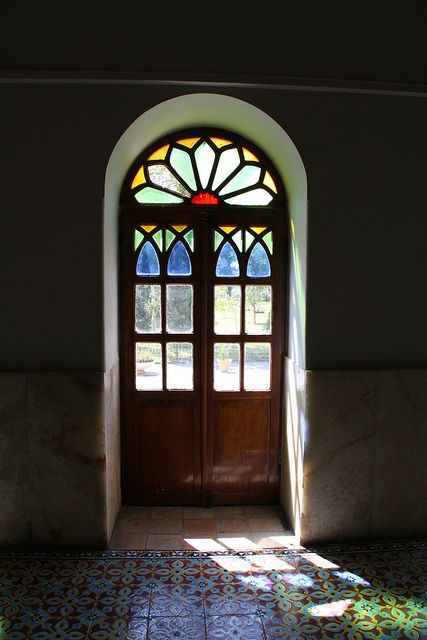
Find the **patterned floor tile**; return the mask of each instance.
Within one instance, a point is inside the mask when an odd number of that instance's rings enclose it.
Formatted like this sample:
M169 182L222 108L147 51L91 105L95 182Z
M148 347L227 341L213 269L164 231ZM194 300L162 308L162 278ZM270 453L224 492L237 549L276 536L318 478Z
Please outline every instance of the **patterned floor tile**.
M258 601L254 592L250 587L220 583L215 583L212 587L205 592L205 603L206 613L211 615L254 614L258 612Z
M126 618L112 616L106 618L101 621L95 621L90 627L86 640L127 640L132 630L130 621ZM146 620L141 619L141 624L146 624ZM134 629L134 636L138 633L137 629ZM70 635L69 640L74 640Z
M338 545L307 550L288 550L203 553L180 551L127 551L37 552L12 552L0 549L0 640L147 640L185 638L189 640L230 639L249 640L339 640L427 640L426 565L425 543L409 543L404 544Z
M120 588L108 591L99 595L96 606L96 610L100 615L107 616L113 615L119 617L125 617L130 615L139 617L148 615L150 606L152 587L147 587L122 586Z
M182 616L203 615L204 611L202 595L195 592L193 588L189 585L186 587L178 585L156 585L153 590L150 610L150 614L157 616Z
M261 618L256 615L224 615L220 616L208 616L206 621L207 631L207 640L219 639L224 640L265 640L265 636Z
M167 616L159 617L155 616L149 621L148 638L152 640L206 640L205 620L203 616Z

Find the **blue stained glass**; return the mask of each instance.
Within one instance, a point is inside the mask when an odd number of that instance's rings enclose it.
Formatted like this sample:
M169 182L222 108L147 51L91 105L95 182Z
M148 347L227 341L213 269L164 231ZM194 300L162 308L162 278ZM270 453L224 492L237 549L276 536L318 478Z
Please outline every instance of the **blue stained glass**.
M182 242L178 241L173 248L170 255L168 263L168 270L167 268L168 275L172 275L185 276L191 275L191 263L188 252Z
M142 276L158 276L160 273L160 267L158 257L156 252L151 242L147 241L143 245L139 254L136 270L137 275Z
M251 252L248 262L247 267L247 276L255 278L264 277L268 277L271 275L270 262L267 254L264 248L260 243L256 243L254 247Z
M238 277L240 273L239 264L237 256L235 251L229 242L226 242L223 246L218 257L216 268L216 277Z

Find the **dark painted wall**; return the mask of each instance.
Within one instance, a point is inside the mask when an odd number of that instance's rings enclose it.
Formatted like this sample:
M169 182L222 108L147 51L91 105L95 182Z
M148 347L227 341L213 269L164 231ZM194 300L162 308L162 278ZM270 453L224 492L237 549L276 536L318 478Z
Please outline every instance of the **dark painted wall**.
M356 3L284 2L253 6L236 4L196 6L179 3L110 4L95 2L48 5L41 3L9 3L3 8L0 29L0 67L12 69L24 69L133 71L160 74L196 74L205 78L210 74L234 78L239 75L272 77L329 78L339 80L362 80L386 82L421 83L426 81L426 48L425 27L427 15L426 3L421 0L409 0L404 3L360 1Z
M427 365L426 312L426 256L427 222L425 188L426 147L426 101L420 97L270 89L219 89L214 90L248 101L272 116L288 133L301 154L308 175L309 233L307 337L307 368L421 367ZM105 169L113 147L123 132L143 111L170 97L195 91L195 87L56 84L24 84L1 85L0 154L0 288L2 292L0 322L0 369L102 369L102 200Z

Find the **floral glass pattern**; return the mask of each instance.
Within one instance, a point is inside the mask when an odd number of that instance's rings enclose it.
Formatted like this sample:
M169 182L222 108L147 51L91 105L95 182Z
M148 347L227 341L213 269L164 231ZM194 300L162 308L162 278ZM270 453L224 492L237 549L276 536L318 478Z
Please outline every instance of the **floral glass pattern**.
M134 174L130 187L133 197L141 204L193 204L214 205L218 204L258 206L274 205L278 195L278 189L271 173L256 154L246 147L244 143L213 135L201 135L189 138L179 138L168 144L161 145L144 160Z

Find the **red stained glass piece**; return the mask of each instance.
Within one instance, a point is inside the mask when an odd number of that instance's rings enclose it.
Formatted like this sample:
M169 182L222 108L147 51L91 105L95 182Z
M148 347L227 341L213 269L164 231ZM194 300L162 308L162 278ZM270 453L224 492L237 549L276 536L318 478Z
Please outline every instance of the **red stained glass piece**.
M218 200L213 194L206 192L202 193L199 193L194 196L191 201L194 204L200 204L209 205L218 204Z

